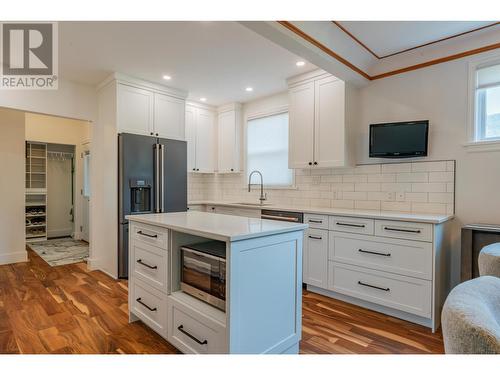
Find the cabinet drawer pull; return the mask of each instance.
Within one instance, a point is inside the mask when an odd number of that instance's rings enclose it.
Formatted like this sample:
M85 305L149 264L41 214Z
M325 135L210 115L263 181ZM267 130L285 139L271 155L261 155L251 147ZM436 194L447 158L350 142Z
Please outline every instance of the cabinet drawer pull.
M137 234L151 238L158 238L158 235L156 234L153 235L145 233L140 230L137 233Z
M137 302L147 308L148 310L153 311L157 311L157 308L152 308L143 302L142 303L142 298L140 297L136 299Z
M200 345L207 345L208 343L208 341L206 339L202 341L197 338L188 332L184 330L183 325L181 325L177 327L178 330L196 342Z
M360 228L365 228L366 225L364 224L355 224L339 222L336 222L336 225L342 226L346 226Z
M315 236L309 235L308 237L311 239L322 240L322 237L320 236Z
M321 220L309 219L308 221L311 223L316 223L321 224L324 222Z
M358 252L370 254L383 256L388 257L392 256L391 255L391 253L383 253L371 251L360 249L358 249Z
M417 233L415 234L421 233L421 230L402 229L397 228L385 227L384 227L384 230L393 231L401 232L412 233Z
M386 291L390 291L390 288L385 288L381 287L368 284L361 281L358 281L358 284L364 286L380 290Z
M159 268L155 265L156 266L152 266L148 264L143 262L142 259L138 259L137 262L138 263L150 269L156 269Z

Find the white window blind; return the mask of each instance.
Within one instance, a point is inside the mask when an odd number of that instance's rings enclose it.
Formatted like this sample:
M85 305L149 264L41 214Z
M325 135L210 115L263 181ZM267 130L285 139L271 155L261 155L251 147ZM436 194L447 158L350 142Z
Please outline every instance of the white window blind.
M268 186L285 187L293 185L293 170L288 168L288 113L287 112L249 120L247 124L247 150L246 167L247 179L252 170L258 170L262 173L264 180L264 184ZM256 180L251 182L258 183L256 175Z
M479 68L476 73L475 128L475 137L477 141L488 140L496 140L500 139L500 64Z

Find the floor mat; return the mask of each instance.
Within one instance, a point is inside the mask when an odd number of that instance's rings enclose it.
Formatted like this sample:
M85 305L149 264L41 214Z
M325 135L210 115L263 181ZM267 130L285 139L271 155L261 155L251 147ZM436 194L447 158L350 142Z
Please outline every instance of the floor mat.
M88 243L70 238L62 238L58 239L54 239L35 243L28 243L29 247L34 251L51 266L56 266L81 262L87 259L89 255L89 248Z

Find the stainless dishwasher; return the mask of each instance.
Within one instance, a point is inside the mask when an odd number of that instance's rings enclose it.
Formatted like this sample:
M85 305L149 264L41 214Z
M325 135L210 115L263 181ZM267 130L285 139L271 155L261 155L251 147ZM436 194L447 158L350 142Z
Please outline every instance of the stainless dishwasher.
M299 223L303 223L303 213L299 212L291 212L285 211L269 210L263 209L261 212L261 218L264 219L291 222Z

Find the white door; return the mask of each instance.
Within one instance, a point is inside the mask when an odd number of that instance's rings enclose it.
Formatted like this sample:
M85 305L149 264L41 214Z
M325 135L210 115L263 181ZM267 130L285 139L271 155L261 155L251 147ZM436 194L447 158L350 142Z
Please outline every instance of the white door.
M177 98L161 94L155 93L154 96L154 132L157 137L181 140L185 140L185 101Z
M328 273L328 231L319 229L308 229L306 232L304 244L303 282L307 284L323 288L328 288L328 283L327 277Z
M345 152L345 86L344 82L334 77L328 77L315 82L315 109L314 134L315 142L314 155L315 167L323 168L340 167L346 164Z
M218 122L218 172L221 173L238 171L237 165L238 163L236 145L236 138L237 134L236 129L236 120L234 111L219 113Z
M187 105L186 104L185 111L185 135L187 143L187 160L188 172L196 172L196 122L197 108Z
M202 173L213 173L215 169L216 135L215 132L215 113L211 111L199 108L197 110L198 113L196 121L196 171Z
M299 169L308 168L312 165L313 161L314 127L314 97L315 93L314 86L314 81L289 89L289 168L294 169Z
M81 239L85 241L89 242L89 212L90 190L90 155L89 146L88 144L84 146L83 167L83 176L82 197L82 214L81 235Z
M117 89L118 91L117 116L118 128L119 132L129 133L143 135L153 135L153 104L154 94L149 91L121 84L119 84Z

